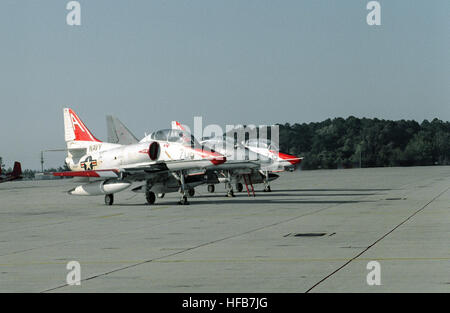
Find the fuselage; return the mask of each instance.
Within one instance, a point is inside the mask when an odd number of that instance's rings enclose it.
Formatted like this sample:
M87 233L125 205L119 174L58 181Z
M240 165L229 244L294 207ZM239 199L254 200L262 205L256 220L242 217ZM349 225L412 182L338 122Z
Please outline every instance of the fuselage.
M197 147L193 147L182 142L173 142L166 140L152 140L147 136L138 143L129 145L114 144L101 142L97 143L91 143L87 146L82 155L77 156L76 150L71 152L66 159L67 166L73 171L99 170L137 167L152 163L165 163L170 170L177 170L180 166L179 161L183 161L182 166L186 167L187 162L192 161L193 168L204 168L220 164L226 161L224 156L208 149L204 149Z

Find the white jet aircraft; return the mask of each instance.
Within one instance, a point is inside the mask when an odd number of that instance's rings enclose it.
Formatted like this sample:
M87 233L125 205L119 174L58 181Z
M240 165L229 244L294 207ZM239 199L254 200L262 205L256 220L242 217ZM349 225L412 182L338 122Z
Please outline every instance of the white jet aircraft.
M224 145L213 140L208 140L200 143L203 149L209 149L217 152L226 157L226 162L222 164L215 166L214 170L208 169L203 173L205 178L203 183L208 184L208 190L214 193L215 184L225 183L227 191L227 196L234 197L233 184L235 184L238 191L242 191L244 182L248 193L250 196L250 187L254 196L253 182L257 183L261 183L264 177L260 174L259 169L265 158L267 164L270 160L262 155L260 160L248 160L248 154L249 150L243 147L233 147L230 151L224 150ZM137 138L131 132L118 118L107 115L107 123L108 139L116 143L129 143ZM166 135L161 131L146 136L142 141L149 140L158 140L161 144ZM172 131L186 131L179 122L172 121ZM194 187L189 190L189 195L193 196L195 193ZM279 176L276 175L270 175L271 180ZM158 193L158 197L162 196ZM217 145L217 151L215 144Z
M253 185L262 183L266 186L265 191L270 191L270 187L269 182L280 177L272 172L275 167L274 155L266 153L263 150L261 153L235 142L231 137L227 136L225 139L222 137L204 138L200 143L205 146L218 152L226 157L227 161L219 166L207 170L207 177L208 191L212 193L215 189L215 184L225 183L227 191L227 196L234 197L233 184L238 192L243 191L244 184L248 194L252 193L255 196ZM177 121L172 121L171 125L173 129L184 130L184 127Z
M248 185L250 185L254 195L253 184L263 183L265 192L271 192L270 182L280 177L275 173L287 170L294 171L301 162L303 158L279 152L279 147L267 139L251 139L244 142L235 144L233 139L227 135L226 139L218 137L202 140L201 144L214 149L228 158L226 163L219 166L226 169L231 160L230 154L236 156L238 160L244 160L249 153L246 150L252 151L256 157L256 162L260 166L256 168L247 167L247 174L243 166L245 175L241 174L242 169L236 170L229 170L227 175L224 171L220 171L220 167L209 170L217 173L217 181L211 180L211 176L208 174L208 191L214 192L214 184L225 181L226 182L232 180L236 182L236 188L239 192L243 190L243 182L246 186L249 193ZM171 125L173 129L177 129L184 130L184 127L177 121L172 121ZM230 187L228 187L228 195L230 195ZM231 186L231 196L234 194ZM231 151L229 147L235 147ZM228 145L225 143L229 141Z
M154 204L156 197L155 192L162 194L179 190L181 194L180 204L188 204L187 197L188 191L196 185L203 183L202 176L190 175L190 171L204 171L208 168L224 163L226 159L222 154L206 149L199 149L199 145L192 136L183 131L165 130L157 132L136 143L125 145L103 142L94 137L85 125L72 109L64 107L64 120L65 138L68 154L65 161L71 171L53 173L54 176L63 176L76 177L87 182L67 192L72 195L84 195L88 196L105 195L105 205L112 205L114 200L114 194L130 187L133 182L143 182L143 184L133 189L134 192L145 192L148 204Z

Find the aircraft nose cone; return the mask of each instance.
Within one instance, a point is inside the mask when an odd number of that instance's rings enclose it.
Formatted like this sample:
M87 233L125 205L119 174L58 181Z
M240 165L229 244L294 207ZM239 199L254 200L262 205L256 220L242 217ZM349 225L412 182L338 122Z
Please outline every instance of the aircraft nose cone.
M215 156L215 157L211 159L211 161L214 165L218 165L222 164L226 162L226 157L224 156Z
M297 157L292 157L294 158L290 160L290 163L294 164L293 165L301 163L301 159Z
M302 159L292 155L285 154L280 152L279 155L279 157L283 160L287 161L293 165L298 164L300 163Z

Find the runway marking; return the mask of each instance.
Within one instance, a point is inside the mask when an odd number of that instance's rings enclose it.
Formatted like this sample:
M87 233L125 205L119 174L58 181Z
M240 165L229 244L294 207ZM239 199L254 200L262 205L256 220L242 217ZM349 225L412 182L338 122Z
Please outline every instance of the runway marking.
M450 188L448 186L446 189L433 198L428 202L405 219L394 227L394 228L389 231L366 248L334 271L325 277L308 289L305 293L308 293L319 285L326 280L338 272L349 264L353 261L357 259L366 252L372 247L385 238L416 215L423 210L434 201L447 192Z

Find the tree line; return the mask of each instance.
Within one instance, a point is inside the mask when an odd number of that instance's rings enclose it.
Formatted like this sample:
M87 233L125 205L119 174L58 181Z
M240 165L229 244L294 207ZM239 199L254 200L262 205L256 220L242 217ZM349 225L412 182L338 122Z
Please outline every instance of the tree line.
M379 119L359 118L351 116L345 119L341 118L328 119L324 121L298 124L279 124L280 146L280 151L304 157L302 164L302 169L324 169L362 167L412 166L431 165L450 165L450 122L445 122L436 118L431 121L425 120L420 124L413 120L400 120L396 121Z
M436 118L431 121L425 120L419 123L413 120L400 120L396 121L379 119L359 118L352 116L345 119L341 118L327 119L321 122L287 124L279 124L279 137L280 151L299 156L304 157L301 165L303 169L326 169L364 167L410 166L433 165L450 165L450 122L445 122ZM33 178L36 170L25 169L22 174L26 178ZM57 168L46 169L46 172L70 170L64 165ZM0 157L0 162L3 172L11 172L12 168L5 170Z

